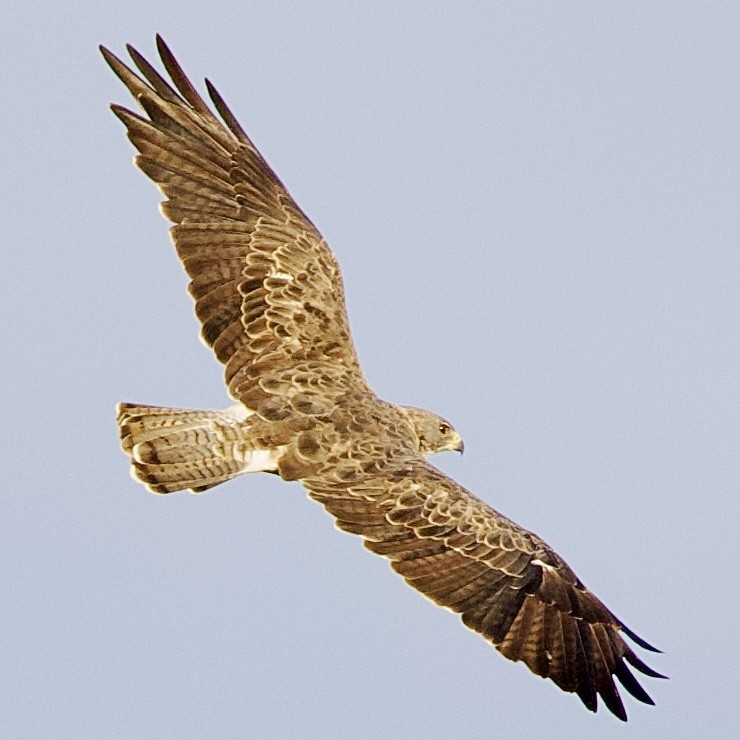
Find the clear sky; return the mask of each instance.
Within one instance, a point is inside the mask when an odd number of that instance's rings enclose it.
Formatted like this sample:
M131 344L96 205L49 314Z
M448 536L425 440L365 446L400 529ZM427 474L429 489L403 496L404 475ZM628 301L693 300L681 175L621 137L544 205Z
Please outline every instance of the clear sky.
M2 492L0 496L0 736L16 738L451 738L648 738L731 737L740 724L737 545L740 520L740 342L740 3L730 2L397 3L131 2L11 3L0 22L2 253ZM154 32L162 32L194 81L209 75L298 201L329 240L343 267L354 334L367 375L382 398L434 409L452 420L465 437L466 455L438 457L435 463L502 512L544 537L623 621L666 652L648 661L671 681L643 680L658 706L644 707L627 696L628 729L603 710L593 717L578 700L503 658L450 614L423 599L306 498L301 487L269 476L242 477L203 496L154 497L129 478L113 418L117 400L211 408L227 404L220 367L200 342L184 276L156 207L160 194L131 163L133 151L107 104L130 100L96 51L101 41L120 54L126 41L152 56Z

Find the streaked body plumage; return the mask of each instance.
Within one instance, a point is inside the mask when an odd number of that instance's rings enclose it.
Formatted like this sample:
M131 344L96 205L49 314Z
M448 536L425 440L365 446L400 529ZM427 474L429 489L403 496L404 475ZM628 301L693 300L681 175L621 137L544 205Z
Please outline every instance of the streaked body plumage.
M157 45L172 85L132 48L128 47L140 76L103 48L105 58L139 103L144 116L113 105L138 153L137 164L164 192L163 214L174 223L171 236L188 275L203 338L224 365L228 391L238 404L220 412L121 404L118 413L123 449L131 457L133 474L154 492L202 491L247 472L270 472L301 483L335 518L340 529L362 536L368 549L389 559L392 566L409 584L435 602L461 614L463 622L495 645L507 658L523 661L535 674L550 678L563 690L577 693L589 709L596 710L598 695L619 718L627 718L613 676L638 700L653 703L626 665L656 677L625 642L623 632L644 648L654 649L627 629L578 579L565 562L538 537L505 518L426 461L427 456L443 450L462 450L462 439L447 421L428 411L390 404L378 399L364 378L352 343L339 264L319 232L297 206L209 82L207 88L223 124L194 89L160 38Z

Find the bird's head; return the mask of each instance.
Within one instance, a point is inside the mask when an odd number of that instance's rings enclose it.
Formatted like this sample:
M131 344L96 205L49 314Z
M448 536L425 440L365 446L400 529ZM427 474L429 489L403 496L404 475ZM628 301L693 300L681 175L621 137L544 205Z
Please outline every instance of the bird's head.
M456 451L462 453L464 449L464 444L461 435L457 432L449 421L429 411L413 407L401 407L406 412L419 440L419 450L424 457L443 451Z

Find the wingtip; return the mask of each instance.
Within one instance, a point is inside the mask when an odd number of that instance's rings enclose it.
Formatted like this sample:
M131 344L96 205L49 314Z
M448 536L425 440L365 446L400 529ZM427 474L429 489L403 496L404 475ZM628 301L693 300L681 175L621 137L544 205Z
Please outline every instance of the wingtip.
M116 65L121 63L117 56L112 52L108 48L102 44L99 44L98 48L105 61L112 69L116 70Z
M608 700L603 694L599 693L598 696L610 713L622 722L628 722L628 716L618 692L615 691L613 697ZM593 703L587 702L581 694L576 692L577 695L587 710L595 714L598 712L599 706L598 699L595 698Z
M168 56L173 57L172 53L169 47L160 33L155 34L155 42L158 52L162 58Z
M624 624L621 624L621 631L625 633L633 642L642 648L651 652L662 654L663 651L655 647L642 638Z

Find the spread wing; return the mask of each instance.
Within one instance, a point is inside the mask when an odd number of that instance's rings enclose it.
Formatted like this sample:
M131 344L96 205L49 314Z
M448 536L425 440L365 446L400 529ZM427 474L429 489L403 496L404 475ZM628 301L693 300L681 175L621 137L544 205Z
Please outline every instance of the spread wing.
M534 674L551 679L566 692L576 692L588 709L596 712L598 695L622 721L627 718L614 678L635 698L650 705L654 703L630 671L628 664L647 676L662 677L641 661L619 633L624 633L644 649L658 651L625 627L580 581L566 563L541 539L499 514L435 468L420 460L410 460L375 476L358 476L352 483L327 476L302 480L314 497L336 518L339 529L362 536L368 549L389 559L394 570L410 585L435 602L460 614L465 625L488 639L508 659L524 662Z
M127 127L129 138L139 152L135 163L155 182L166 197L161 210L175 224L171 231L178 255L191 279L189 287L202 328L202 337L226 368L226 381L231 395L255 411L284 413L277 397L290 397L305 410L322 412L326 403L350 387L366 389L350 334L340 270L332 251L251 142L214 87L206 81L210 96L223 122L215 116L187 78L167 47L159 36L156 44L171 83L158 73L133 47L127 47L140 74L135 73L103 46L102 55L141 106L144 116L113 104L112 109Z

